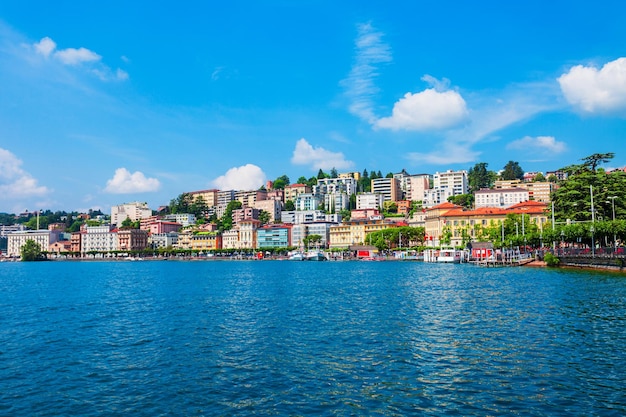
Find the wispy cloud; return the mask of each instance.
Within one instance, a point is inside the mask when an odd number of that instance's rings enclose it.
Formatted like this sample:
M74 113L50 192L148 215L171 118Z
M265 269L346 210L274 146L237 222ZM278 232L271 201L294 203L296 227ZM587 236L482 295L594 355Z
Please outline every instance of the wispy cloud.
M524 136L526 137L510 142L506 147L506 149L535 154L556 154L563 153L567 148L565 143L557 141L553 136L540 136L536 137Z
M154 192L160 190L160 183L158 179L154 178L148 178L141 172L137 171L131 174L126 168L118 168L115 173L112 179L108 180L104 191L108 193L117 194L142 193L149 192Z
M220 176L212 181L212 184L216 187L223 190L254 190L264 185L267 179L266 175L261 168L253 164L247 164L242 166L229 169L224 175Z
M383 40L383 33L377 30L369 23L357 26L358 34L355 44L355 52L354 63L348 77L342 81L342 85L345 89L345 94L350 101L349 108L350 112L360 118L370 123L374 123L377 118L374 113L373 108L373 99L379 90L375 85L374 80L378 74L378 65L392 61L392 56L390 47Z
M594 66L587 66L579 65L572 67L569 71L558 78L558 82L567 101L576 108L588 113L599 113L626 112L626 58L623 57L607 63L600 69Z
M50 37L43 37L40 41L33 44L32 47L37 54L47 59L51 58L67 66L79 66L85 64L90 72L94 74L100 79L104 81L122 81L126 80L130 77L127 72L121 69L113 70L102 62L102 56L93 51L83 47L75 48L57 49L57 44Z
M292 164L297 165L308 165L313 169L319 169L326 170L334 168L339 169L344 169L351 168L354 164L353 162L345 159L343 153L339 152L333 152L320 147L313 147L306 139L302 138L296 144L291 160Z

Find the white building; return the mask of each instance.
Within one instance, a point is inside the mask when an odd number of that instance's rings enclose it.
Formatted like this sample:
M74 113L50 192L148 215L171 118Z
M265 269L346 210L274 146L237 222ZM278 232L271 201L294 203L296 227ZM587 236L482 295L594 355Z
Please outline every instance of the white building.
M350 199L348 194L344 192L334 192L332 193L324 194L324 206L327 211L332 212L338 212L345 209L349 209Z
M313 188L313 194L319 194L344 193L348 195L356 194L357 190L357 182L354 178L344 177L342 178L323 178L317 180L317 184Z
M48 251L50 245L58 241L61 233L56 230L52 231L48 230L26 230L9 233L7 236L8 241L7 244L7 256L12 257L21 257L21 250L27 240L32 240L39 244L42 251Z
M186 213L179 213L177 214L169 214L164 216L164 220L173 222L178 223L185 227L196 224L196 218L194 214Z
M231 229L222 232L222 249L240 249L240 241L239 236L240 232L239 230L239 226L236 226Z
M111 225L101 225L99 226L88 226L85 228L85 232L82 236L81 247L81 253L96 252L110 252L118 250L118 240L117 233L113 232Z
M433 189L442 189L446 188L452 190L452 195L460 195L469 193L469 188L467 175L467 171L464 170L456 171L449 170L441 173L440 172L436 172L433 177Z
M453 188L434 188L430 189L424 191L424 197L422 201L422 207L427 208L433 207L439 204L447 202L449 197L453 196Z
M322 222L303 223L294 225L291 229L292 246L298 247L302 247L303 245L304 238L313 235L318 235L322 237L319 243L319 248L327 248L329 243L330 235L330 227L339 224L334 222Z
M482 189L475 192L475 208L488 207L507 208L519 203L524 202L529 200L529 192L527 189L517 188L511 188L507 189Z
M293 224L297 224L317 222L324 222L341 223L341 214L326 214L322 211L318 210L308 210L306 211L281 211L281 218L283 223Z
M303 194L298 194L294 203L296 210L304 211L307 210L317 210L322 203L322 199L318 196L312 193L301 193Z
M170 232L168 233L155 233L150 235L149 239L149 243L153 249L158 249L160 248L164 249L169 247L173 247L177 244L178 240L179 232Z
M122 222L128 218L134 222L142 219L152 217L152 210L148 207L147 203L135 202L131 203L127 203L111 207L111 224L115 226L120 226Z
M383 206L385 200L383 195L381 194L370 192L372 193L365 193L357 194L356 199L356 210L372 209L381 210Z

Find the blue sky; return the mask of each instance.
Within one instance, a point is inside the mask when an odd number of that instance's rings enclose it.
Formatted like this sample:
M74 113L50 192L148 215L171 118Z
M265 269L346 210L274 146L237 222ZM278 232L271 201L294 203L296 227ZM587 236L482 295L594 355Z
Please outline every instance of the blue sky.
M143 200L155 209L183 192L211 188L253 189L285 173L293 180L335 167L339 172L368 169L386 172L432 173L449 169L468 169L478 162L487 162L489 169L499 170L510 160L518 161L527 172L559 169L595 152L615 152L611 166L625 166L626 100L626 2L538 1L514 2L488 1L392 2L359 1L173 2L47 2L0 2L0 211L110 209L110 205Z

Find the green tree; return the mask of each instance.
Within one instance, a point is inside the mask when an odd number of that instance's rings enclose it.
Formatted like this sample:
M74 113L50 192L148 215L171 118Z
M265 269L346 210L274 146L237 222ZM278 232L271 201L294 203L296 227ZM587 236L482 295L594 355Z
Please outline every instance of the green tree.
M290 181L288 176L287 175L283 175L274 180L273 184L273 188L276 189L283 189L287 186L290 185Z
M497 174L494 172L487 169L488 164L484 162L478 163L473 167L468 170L468 182L470 190L472 193L481 189L482 188L491 188L497 178Z
M545 182L546 180L546 179L543 173L539 172L538 172L532 180L532 182Z
M351 217L351 211L346 209L343 209L339 211L339 213L341 216L342 221L349 221Z
M470 208L473 206L474 200L474 195L472 194L459 194L461 195L456 195L448 197L448 201L452 203L466 208Z
M234 200L229 202L222 217L218 222L218 227L221 232L232 229L233 225L233 221L232 216L233 211L237 209L241 209L242 203L238 200Z
M328 178L328 175L320 168L317 175L317 179L321 179Z
M27 239L21 249L21 261L33 261L42 260L43 256L40 244L35 241L31 239Z
M133 228L133 224L134 222L127 216L125 220L121 223L121 227L126 228Z
M513 161L509 161L505 166L501 174L502 180L508 180L523 179L524 173L523 169L520 166L518 162Z
M285 211L295 211L295 206L293 201L291 200L286 200L285 205Z
M582 164L586 166L593 172L595 172L598 165L608 162L614 158L614 153L611 152L607 153L596 153L581 159L584 163Z
M330 178L338 178L338 173L335 167L333 167L330 172Z
M305 176L300 176L297 181L298 184L307 184L308 182L308 181Z
M271 219L270 213L264 210L260 210L259 215L259 221L264 225L270 223Z
M390 172L386 174L385 178L393 178L394 176L395 175L391 172Z
M323 236L315 234L314 234L306 236L303 240L303 243L306 248L313 247L317 245L321 242Z

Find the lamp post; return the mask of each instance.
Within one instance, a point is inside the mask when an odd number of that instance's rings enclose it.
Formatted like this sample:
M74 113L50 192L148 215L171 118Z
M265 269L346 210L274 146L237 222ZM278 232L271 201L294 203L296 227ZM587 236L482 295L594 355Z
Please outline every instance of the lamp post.
M615 221L615 206L614 202L617 197L617 196L608 197L609 200L610 198L612 205L612 219L614 223ZM616 246L616 234L614 231L614 238L613 242L614 252L615 253L617 249ZM612 227L615 231L615 224L613 224Z
M554 240L554 201L552 201L552 250L553 252L556 248L556 243Z

